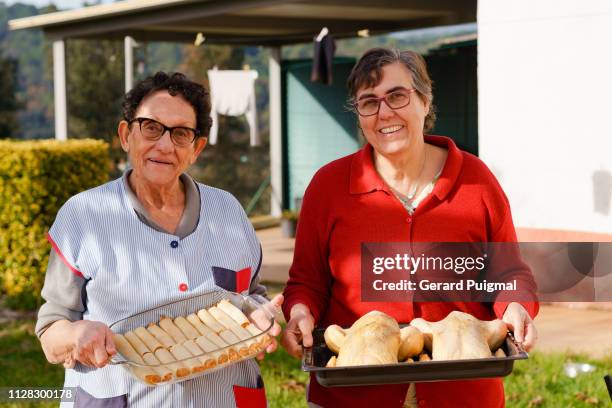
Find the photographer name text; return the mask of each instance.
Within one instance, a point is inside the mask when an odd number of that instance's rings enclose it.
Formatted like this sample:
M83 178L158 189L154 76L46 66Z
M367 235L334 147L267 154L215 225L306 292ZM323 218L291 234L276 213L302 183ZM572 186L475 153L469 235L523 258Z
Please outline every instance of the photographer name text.
M517 285L516 280L505 282L490 282L486 280L479 281L471 279L462 280L454 282L432 282L425 279L417 281L411 281L404 279L394 282L387 282L379 279L373 281L373 289L377 291L414 291L418 290L425 291L482 291L490 293L498 291L517 291Z

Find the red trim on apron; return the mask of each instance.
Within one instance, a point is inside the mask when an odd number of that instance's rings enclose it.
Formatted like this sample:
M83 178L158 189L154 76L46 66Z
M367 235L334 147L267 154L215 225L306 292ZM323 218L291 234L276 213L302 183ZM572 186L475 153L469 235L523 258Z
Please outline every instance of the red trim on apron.
M67 260L62 253L57 245L53 240L49 233L48 232L46 236L48 241L49 241L53 248L60 258L71 271L76 275L84 279L84 275L77 269L72 266Z
M266 408L267 406L265 391L265 387L257 388L251 388L233 385L233 390L237 408Z
M251 267L248 267L236 272L236 292L239 293L248 290L250 285L251 273Z

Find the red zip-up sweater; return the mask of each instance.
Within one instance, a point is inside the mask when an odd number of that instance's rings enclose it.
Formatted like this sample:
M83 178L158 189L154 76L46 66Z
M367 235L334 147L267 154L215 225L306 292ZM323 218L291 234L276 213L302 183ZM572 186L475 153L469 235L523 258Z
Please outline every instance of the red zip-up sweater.
M327 164L316 173L306 191L301 209L293 262L284 294L285 298L283 309L286 316L295 304L302 303L310 308L317 326L325 327L331 324L349 326L362 315L373 310L385 312L401 323L407 323L418 316L430 321L440 321L453 310L465 311L482 320L500 319L509 303L443 302L416 303L408 302L361 302L360 244L364 242L516 242L516 235L507 198L493 174L479 158L458 149L451 139L438 136L425 136L425 142L448 149L448 156L442 172L431 194L422 201L411 217L374 168L373 148L368 144L356 153ZM419 407L504 407L503 379L490 379L416 383L416 389ZM311 376L308 400L323 407L401 407L405 399L408 384L355 387L323 387ZM531 297L522 294L521 298L535 299L535 283L529 269L521 263L508 272ZM521 302L533 318L537 313L539 304L535 302Z

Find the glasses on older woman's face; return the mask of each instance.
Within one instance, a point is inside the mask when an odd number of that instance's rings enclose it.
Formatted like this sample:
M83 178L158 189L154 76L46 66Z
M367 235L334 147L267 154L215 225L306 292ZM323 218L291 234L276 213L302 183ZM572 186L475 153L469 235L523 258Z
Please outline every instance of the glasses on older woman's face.
M139 123L140 130L144 139L148 141L156 141L160 139L166 131L168 131L171 139L176 146L184 147L192 143L200 133L199 130L187 127L180 126L176 127L169 127L153 119L147 118L136 118L130 122L130 125L135 122Z
M353 106L359 115L364 116L372 116L378 114L382 102L384 101L388 107L394 110L402 108L410 104L410 94L417 90L413 88L411 89L401 89L392 91L381 97L366 96L353 103Z

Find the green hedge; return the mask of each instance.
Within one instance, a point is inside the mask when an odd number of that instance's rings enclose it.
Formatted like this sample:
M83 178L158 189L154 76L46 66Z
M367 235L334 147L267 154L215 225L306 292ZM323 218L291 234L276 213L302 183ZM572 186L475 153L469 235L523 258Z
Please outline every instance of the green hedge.
M109 165L108 145L103 141L82 139L65 141L48 140L40 141L0 141L0 275L1 291L9 307L21 309L35 309L41 304L40 293L43 283L50 247L46 235L61 205L70 197L79 192L108 181Z

